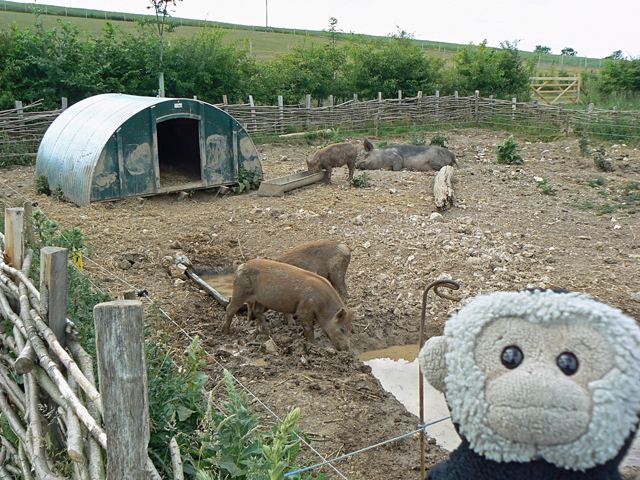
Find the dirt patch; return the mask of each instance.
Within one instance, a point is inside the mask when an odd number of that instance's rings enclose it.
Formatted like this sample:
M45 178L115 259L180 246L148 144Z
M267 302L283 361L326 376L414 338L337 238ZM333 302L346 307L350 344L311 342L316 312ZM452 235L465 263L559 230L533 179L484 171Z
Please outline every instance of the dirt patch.
M427 311L427 335L440 335L446 317L478 293L532 287L553 287L585 292L640 319L640 205L632 182L640 178L640 155L638 149L609 143L605 145L616 170L605 174L596 168L592 159L580 158L577 140L569 139L544 144L516 135L524 166L497 165L494 148L509 134L470 129L446 133L460 165L453 180L457 207L442 213L442 221L429 220L436 209L432 199L434 173L371 171L371 188L352 188L347 182L347 168L335 169L332 186L317 184L292 191L283 198L260 197L255 194L217 196L199 191L179 201L177 194L96 204L81 209L35 193L34 168L22 167L3 172L0 192L9 206L18 206L25 197L38 203L45 213L65 228L80 227L90 240L91 260L104 267L108 273L85 261L85 267L116 296L128 288L145 289L187 334L200 336L211 359L212 380L221 377L220 364L229 370L279 416L293 405L303 408L299 426L308 433L313 447L329 459L416 430L419 421L383 389L356 355L365 351L418 342L421 292L432 280L446 276L460 283L461 304L435 299ZM224 319L224 310L192 283L170 275L166 266L176 254L186 255L197 269L226 266L255 257L275 258L293 246L322 238L339 239L355 248L347 275L349 306L357 313L351 353L337 352L317 328L318 347L304 343L301 326L289 327L279 314L270 313L275 351L242 315L233 323L230 336L217 332ZM335 464L350 479L402 479L419 477L419 443L416 435ZM305 169L305 161L321 144L299 141L288 144L258 146L267 180ZM427 466L443 460L447 454L429 444ZM184 333L169 324L181 349L189 345ZM408 143L408 137L380 138L391 143ZM314 463L318 458L307 450L304 457ZM323 469L331 478L342 478L327 467ZM350 140L361 145L362 137Z

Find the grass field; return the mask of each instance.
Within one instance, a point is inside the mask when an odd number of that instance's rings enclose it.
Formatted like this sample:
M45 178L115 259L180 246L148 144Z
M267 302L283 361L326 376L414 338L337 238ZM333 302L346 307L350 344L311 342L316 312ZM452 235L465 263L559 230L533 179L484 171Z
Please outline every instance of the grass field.
M250 45L252 54L257 60L272 60L276 54L286 53L292 46L306 42L327 43L330 39L325 32L275 28L266 31L265 27L225 24L188 19L172 18L173 21L181 25L170 35L174 38L184 38L192 36L204 26L218 26L224 29L226 42L243 41ZM137 25L136 19L148 16L93 10L50 6L39 4L44 27L48 29L56 26L61 22L68 22L78 26L88 36L99 36L107 19L115 25L119 25L127 32L135 33ZM575 73L585 69L596 70L600 68L600 59L588 58L585 63L585 58L546 54L539 60L539 72L559 71L561 62L564 71ZM33 5L29 4L0 0L0 29L4 29L14 23L22 29L33 25L36 17L32 12ZM438 56L449 60L465 45L416 39L426 55ZM534 62L538 66L538 55L532 52L520 51L522 58Z

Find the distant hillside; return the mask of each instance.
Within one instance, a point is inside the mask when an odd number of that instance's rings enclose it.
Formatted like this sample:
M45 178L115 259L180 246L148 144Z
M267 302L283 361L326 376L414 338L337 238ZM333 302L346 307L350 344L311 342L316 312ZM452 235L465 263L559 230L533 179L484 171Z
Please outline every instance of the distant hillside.
M225 37L228 42L237 41L248 41L253 56L257 59L269 61L277 54L286 53L292 46L311 41L324 43L330 41L329 33L322 31L318 31L256 26L238 25L216 22L171 17L171 21L180 26L171 35L175 38L183 38L193 36L200 28L216 26L225 29ZM135 32L137 20L144 18L153 19L153 16L138 15L87 9L62 7L38 4L42 17L44 28L53 28L61 21L75 24L88 35L99 35L107 19L115 25L120 25L126 32ZM566 71L575 72L585 69L598 69L601 65L601 59L544 54L540 59L532 52L520 51L522 58L536 62L540 71L560 70L561 64ZM34 24L34 4L14 2L0 0L0 30L14 23L23 29ZM416 43L420 44L425 54L438 56L448 59L466 45L415 39ZM380 38L365 35L364 38ZM340 34L340 38L345 38L346 34Z

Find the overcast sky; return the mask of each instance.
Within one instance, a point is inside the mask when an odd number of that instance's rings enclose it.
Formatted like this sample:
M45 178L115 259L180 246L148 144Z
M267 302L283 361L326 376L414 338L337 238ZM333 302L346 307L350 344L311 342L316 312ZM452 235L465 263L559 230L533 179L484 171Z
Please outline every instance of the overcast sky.
M401 29L411 34L417 39L465 44L480 44L485 38L490 46L498 46L501 41L519 41L519 49L532 51L536 45L550 46L553 53L559 53L565 47L571 47L582 57L602 58L617 50L634 57L640 57L640 0L442 0L436 1L397 0L181 0L173 10L174 16L248 25L265 25L268 13L268 26L318 30L328 29L330 16L338 20L337 28L343 31L383 36L396 33ZM148 13L149 0L31 0L33 3L99 9L131 13Z

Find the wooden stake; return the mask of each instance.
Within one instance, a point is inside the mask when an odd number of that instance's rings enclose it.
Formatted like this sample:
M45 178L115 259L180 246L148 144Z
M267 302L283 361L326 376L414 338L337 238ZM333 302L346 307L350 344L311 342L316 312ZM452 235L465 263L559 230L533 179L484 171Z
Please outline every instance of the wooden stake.
M99 304L94 307L94 316L98 354L98 365L101 393L104 398L104 416L109 445L107 452L107 480L118 480L122 479L139 480L147 479L146 465L149 436L149 413L144 336L144 319L142 303L138 301L120 300Z
M67 264L68 262L68 251L66 248L52 247L43 247L41 251L40 286L40 315L45 322L51 329L54 333L60 345L64 348L66 344L66 324L67 302L68 278Z

